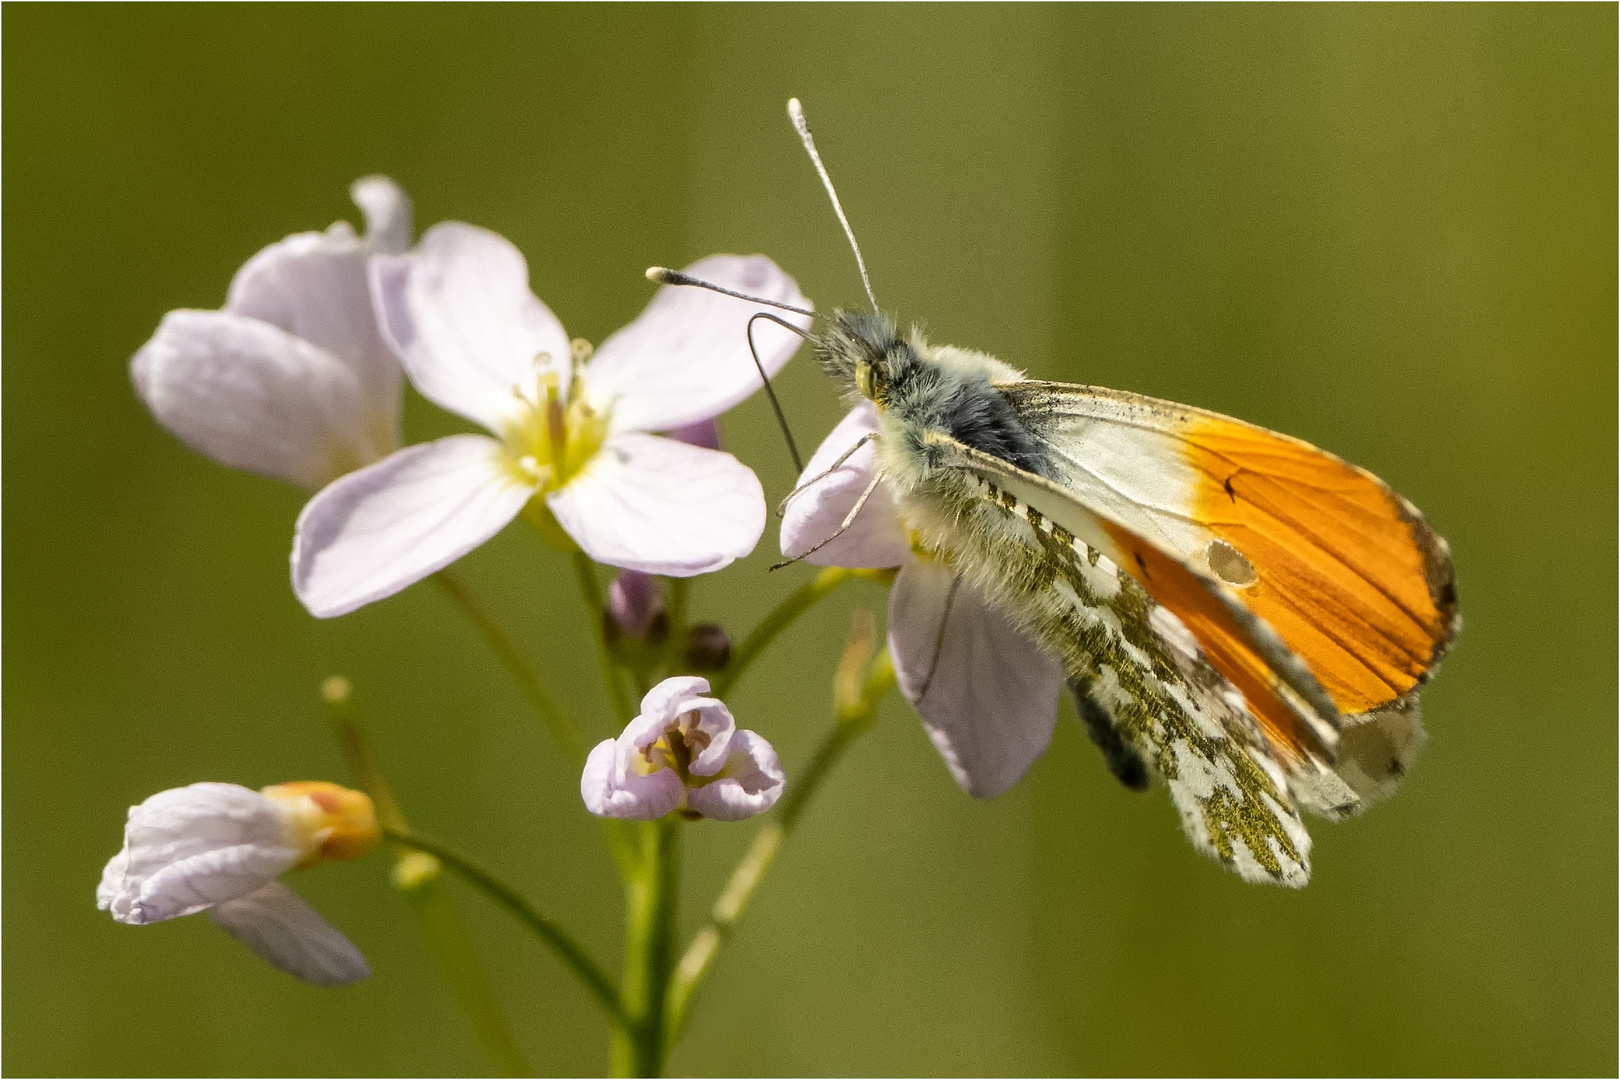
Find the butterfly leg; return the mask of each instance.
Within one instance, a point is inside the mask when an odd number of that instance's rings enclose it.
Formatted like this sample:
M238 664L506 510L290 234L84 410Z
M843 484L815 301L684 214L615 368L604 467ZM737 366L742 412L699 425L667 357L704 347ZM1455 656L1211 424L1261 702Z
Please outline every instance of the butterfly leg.
M1089 692L1090 679L1073 678L1067 682L1073 694L1079 716L1091 741L1099 748L1109 771L1129 789L1142 792L1149 787L1149 775L1146 762L1137 750L1126 742L1117 728L1111 715Z
M863 507L884 477L882 472L873 473L871 481L851 508L836 531L810 548L800 554L782 561L769 567L773 571L783 568L803 559L824 547L840 536L850 528Z
M799 485L779 502L776 513L779 517L784 515L788 503L797 496L834 473L867 442L876 438L876 434L870 432L863 435L833 462L831 466L816 476Z

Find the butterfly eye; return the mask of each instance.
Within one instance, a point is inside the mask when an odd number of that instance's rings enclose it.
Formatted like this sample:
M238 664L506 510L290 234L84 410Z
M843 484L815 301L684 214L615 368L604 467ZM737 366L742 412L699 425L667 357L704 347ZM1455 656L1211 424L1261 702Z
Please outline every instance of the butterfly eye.
M873 371L872 366L868 361L862 360L857 362L855 369L855 380L857 388L864 398L870 399L874 398Z

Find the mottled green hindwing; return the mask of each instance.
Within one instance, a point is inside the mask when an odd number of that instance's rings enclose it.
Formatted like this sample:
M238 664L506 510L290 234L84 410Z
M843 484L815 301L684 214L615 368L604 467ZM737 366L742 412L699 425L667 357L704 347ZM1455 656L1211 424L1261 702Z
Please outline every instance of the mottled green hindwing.
M1187 627L1106 557L1010 493L966 469L944 469L906 497L906 517L919 526L922 540L953 558L967 576L1061 659L1071 680L1108 713L1118 733L1166 783L1191 842L1250 880L1300 887L1308 881L1310 840L1288 792L1288 783L1239 693L1207 662Z

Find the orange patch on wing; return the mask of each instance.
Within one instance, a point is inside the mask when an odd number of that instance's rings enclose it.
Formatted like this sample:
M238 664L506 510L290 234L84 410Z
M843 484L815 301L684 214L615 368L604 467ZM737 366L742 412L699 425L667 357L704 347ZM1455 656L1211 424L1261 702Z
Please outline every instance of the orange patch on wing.
M1282 694L1279 678L1252 644L1250 636L1239 624L1230 609L1185 565L1121 526L1102 521L1102 526L1127 560L1127 568L1157 602L1177 616L1197 640L1207 660L1243 695L1271 746L1298 761L1320 747L1320 743Z
M1388 703L1413 688L1431 666L1452 633L1455 601L1450 562L1437 535L1376 477L1306 443L1224 418L1198 418L1183 434L1185 460L1202 475L1192 516L1252 562L1258 579L1237 592L1246 605L1267 622L1307 665L1343 714L1362 713Z

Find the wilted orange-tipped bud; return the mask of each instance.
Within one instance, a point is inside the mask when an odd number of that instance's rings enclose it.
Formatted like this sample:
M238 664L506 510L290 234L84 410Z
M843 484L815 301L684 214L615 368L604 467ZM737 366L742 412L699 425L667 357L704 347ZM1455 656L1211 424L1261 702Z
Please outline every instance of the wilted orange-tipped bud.
M353 859L368 853L379 840L380 834L372 802L365 793L325 781L298 781L262 788L262 794L276 802L282 809L292 845L309 853L296 865L303 867L330 860Z

